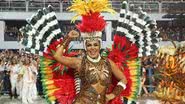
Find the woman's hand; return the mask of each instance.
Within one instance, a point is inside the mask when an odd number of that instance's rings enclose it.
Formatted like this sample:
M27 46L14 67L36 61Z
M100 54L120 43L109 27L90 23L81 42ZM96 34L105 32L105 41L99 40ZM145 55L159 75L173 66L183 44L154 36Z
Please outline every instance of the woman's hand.
M73 30L71 30L68 34L69 38L78 38L79 37L79 33L77 31Z
M58 48L62 46L64 47L61 47L65 49L67 47L71 40L75 39L75 38L79 37L79 33L77 31L73 30L72 30L66 35L68 36L65 36L62 43L57 46L57 48ZM62 48L62 50L63 50L63 49ZM60 52L61 54L61 51Z
M108 94L106 94L106 104L111 100L115 98L116 96L112 93Z

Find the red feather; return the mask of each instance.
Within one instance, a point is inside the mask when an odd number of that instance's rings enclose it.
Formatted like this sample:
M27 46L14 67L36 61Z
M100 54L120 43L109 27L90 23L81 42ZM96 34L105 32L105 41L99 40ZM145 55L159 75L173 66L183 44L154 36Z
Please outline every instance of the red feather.
M74 99L76 94L74 78L74 69L67 68L68 70L68 71L62 74L62 70L64 70L64 65L60 64L62 63L56 62L50 62L51 65L50 65L46 63L46 66L50 67L46 70L52 70L52 74L50 78L46 80L52 80L54 81L53 85L60 89L56 91L55 91L53 95L57 98L57 102L59 102L61 104L72 104L72 103ZM44 51L44 56L47 60L47 58L54 61L56 60L53 57L53 55L57 48L56 47L61 43L63 39L61 39L57 41L53 41L48 47L46 51L45 53ZM67 51L62 55L70 57L76 56L79 54L76 52L72 52L68 53L68 51ZM59 70L53 70L57 67L60 67ZM69 49L65 49L67 50Z
M89 32L100 31L104 30L106 23L106 22L103 18L103 16L100 16L100 13L96 12L95 13L91 13L87 15L83 15L82 18L82 22L80 23L78 23L77 28L82 32Z
M130 73L127 65L126 65L128 60L131 60L138 57L138 49L136 45L135 44L131 44L131 42L127 40L128 39L124 36L120 36L116 34L114 36L114 44L112 46L112 50L108 49L109 51L109 53L108 58L115 62L119 68L126 77L127 81L128 82L126 86L127 86L127 88L121 92L121 94L110 102L110 104L122 104L122 102L120 98L120 96L128 96L130 95L131 90L132 80L130 78ZM109 88L109 94L114 88L115 87L116 87L118 82L116 78L114 77L113 76L112 84Z

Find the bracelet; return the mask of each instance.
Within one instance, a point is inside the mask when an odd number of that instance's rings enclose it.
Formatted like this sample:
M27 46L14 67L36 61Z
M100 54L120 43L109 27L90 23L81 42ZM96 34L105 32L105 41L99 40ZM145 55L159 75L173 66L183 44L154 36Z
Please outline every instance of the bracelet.
M125 91L126 88L126 84L122 83L124 82L119 81L117 85L118 85L122 86Z
M123 82L119 81L117 85L114 89L112 93L116 96L120 95L121 92L126 89L126 86Z

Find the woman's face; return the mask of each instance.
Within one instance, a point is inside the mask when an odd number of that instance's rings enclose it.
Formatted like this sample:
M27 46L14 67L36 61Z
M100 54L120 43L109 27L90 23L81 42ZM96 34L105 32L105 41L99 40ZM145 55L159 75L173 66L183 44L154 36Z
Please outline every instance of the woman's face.
M100 53L100 44L99 40L87 40L86 43L86 52L88 56L94 59L98 58L98 57Z
M13 65L17 64L16 60L14 59L13 58L12 63Z

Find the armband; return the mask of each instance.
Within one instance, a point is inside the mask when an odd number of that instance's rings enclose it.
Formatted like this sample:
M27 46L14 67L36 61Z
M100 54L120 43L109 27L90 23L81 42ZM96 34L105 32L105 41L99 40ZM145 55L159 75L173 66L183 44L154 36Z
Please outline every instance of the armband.
M121 92L126 89L126 85L122 82L120 82L122 81L118 82L117 86L115 87L112 93L116 96L120 95Z
M71 40L71 39L68 35L65 37L64 38L62 41L62 43L57 46L57 48L63 46L64 49L68 46Z

